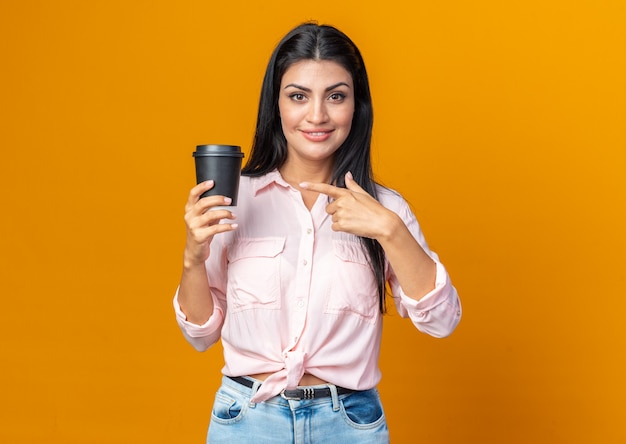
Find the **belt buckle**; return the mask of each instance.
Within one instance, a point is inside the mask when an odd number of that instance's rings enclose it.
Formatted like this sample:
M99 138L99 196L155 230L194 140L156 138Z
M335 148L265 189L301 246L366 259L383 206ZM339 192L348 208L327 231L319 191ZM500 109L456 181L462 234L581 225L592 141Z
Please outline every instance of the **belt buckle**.
M310 387L301 388L292 390L287 390L285 389L281 391L281 397L287 400L298 400L296 401L315 399L315 389ZM298 393L298 395L287 394L287 391L294 393Z
M280 394L281 397L286 400L290 400L299 401L303 399L299 396L295 396L289 395L286 393L286 389L283 389ZM290 390L290 392L297 392L297 390Z

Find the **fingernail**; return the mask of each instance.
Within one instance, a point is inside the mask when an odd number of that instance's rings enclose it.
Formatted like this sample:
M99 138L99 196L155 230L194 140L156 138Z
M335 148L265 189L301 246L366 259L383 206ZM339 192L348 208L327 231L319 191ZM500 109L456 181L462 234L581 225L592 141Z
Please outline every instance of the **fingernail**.
M353 177L352 173L349 170L346 174L346 177L351 180L354 180Z
M231 228L234 229L236 229L238 226L238 224L234 223L236 224L231 224Z
M226 197L225 196L224 201L228 206L232 201L232 199L228 197Z
M300 187L305 189L309 187L307 186L310 185L306 182L303 182L299 184Z
M205 182L205 186L212 186L214 182L213 180L208 180Z

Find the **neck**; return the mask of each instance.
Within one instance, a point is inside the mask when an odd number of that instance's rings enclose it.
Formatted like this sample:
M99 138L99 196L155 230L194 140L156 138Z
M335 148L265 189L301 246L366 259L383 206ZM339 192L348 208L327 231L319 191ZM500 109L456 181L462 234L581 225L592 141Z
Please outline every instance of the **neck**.
M323 164L317 163L313 164L304 162L287 161L279 170L282 177L289 185L301 192L303 202L308 209L310 211L317 200L319 193L309 190L303 189L298 185L303 182L320 183L329 183L332 176L332 162L328 162Z
M301 182L322 183L329 183L332 176L332 164L322 165L317 164L315 165L299 163L297 166L292 162L286 162L279 170L280 173L284 180L291 185L297 188Z

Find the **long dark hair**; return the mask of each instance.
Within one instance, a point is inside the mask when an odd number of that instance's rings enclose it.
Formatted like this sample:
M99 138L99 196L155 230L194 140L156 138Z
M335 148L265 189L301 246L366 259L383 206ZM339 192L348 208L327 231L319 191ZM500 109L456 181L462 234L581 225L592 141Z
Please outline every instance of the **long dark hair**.
M349 170L358 184L373 197L377 198L376 184L374 180L370 157L373 120L373 111L368 78L363 60L359 50L349 37L334 27L309 22L294 28L281 40L273 52L267 67L263 82L259 105L255 136L248 161L242 170L242 174L248 176L260 176L281 167L287 159L287 144L282 129L278 106L280 83L285 72L293 64L302 60L326 60L335 62L351 73L354 84L355 98L355 109L350 133L344 142L335 153L335 159L331 183L341 187L345 186L344 176ZM361 241L368 253L372 270L377 281L380 311L384 313L386 309L385 296L385 255L381 245L376 240L360 237Z

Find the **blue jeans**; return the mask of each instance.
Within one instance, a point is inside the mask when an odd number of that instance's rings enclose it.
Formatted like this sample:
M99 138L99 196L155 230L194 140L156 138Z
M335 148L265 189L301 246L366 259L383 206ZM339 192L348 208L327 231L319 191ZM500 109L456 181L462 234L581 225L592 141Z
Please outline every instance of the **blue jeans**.
M305 400L288 400L278 395L260 403L251 403L250 399L258 388L258 383L251 389L223 376L222 384L216 394L211 416L207 439L207 444L289 444L326 444L339 443L380 444L389 443L389 434L380 398L377 389L356 392L337 396L336 386L328 385L331 390L332 396L324 398Z

